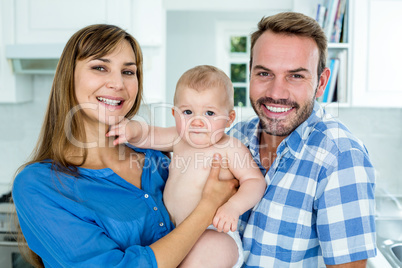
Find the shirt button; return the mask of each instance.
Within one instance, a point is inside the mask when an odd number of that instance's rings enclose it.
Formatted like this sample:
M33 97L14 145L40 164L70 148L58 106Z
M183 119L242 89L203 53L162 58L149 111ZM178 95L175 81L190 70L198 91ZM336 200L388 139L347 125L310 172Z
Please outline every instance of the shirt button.
M159 224L160 227L163 227L164 225L163 221L162 223L161 221Z
M145 194L144 197L147 198L150 196L147 194Z
M156 207L154 207L153 210L156 211L159 209Z

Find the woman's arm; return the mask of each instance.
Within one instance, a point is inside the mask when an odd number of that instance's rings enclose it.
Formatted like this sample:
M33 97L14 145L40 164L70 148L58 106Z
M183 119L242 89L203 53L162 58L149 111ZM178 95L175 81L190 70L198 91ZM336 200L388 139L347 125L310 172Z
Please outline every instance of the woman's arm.
M217 208L231 196L235 191L237 181L222 182L218 180L219 164L215 163L204 190L202 199L193 213L177 228L165 237L148 246L140 244L142 235L147 241L147 233L141 233L141 226L130 231L116 230L131 236L132 244L124 246L125 240L115 241L109 233L111 229L105 229L104 223L117 218L124 216L110 210L102 211L103 205L96 203L91 203L87 195L81 197L73 196L76 183L74 178L62 178L63 183L56 179L54 173L40 165L25 168L15 179L13 189L13 196L16 207L21 228L30 248L38 254L48 266L55 267L156 267L158 262L160 267L176 267L186 255L198 238L210 223ZM82 206L81 202L85 203L90 202L95 209L90 209L86 206ZM66 176L59 173L60 178ZM126 225L116 225L122 228ZM116 204L116 212L117 208L121 205ZM102 197L108 199L108 195Z
M222 181L218 179L220 168L221 157L215 154L210 173L203 191L202 198L195 210L178 226L170 233L150 246L154 252L159 267L177 267L186 256L200 236L211 223L217 209L229 199L236 191L238 185L238 181L234 179L230 180Z

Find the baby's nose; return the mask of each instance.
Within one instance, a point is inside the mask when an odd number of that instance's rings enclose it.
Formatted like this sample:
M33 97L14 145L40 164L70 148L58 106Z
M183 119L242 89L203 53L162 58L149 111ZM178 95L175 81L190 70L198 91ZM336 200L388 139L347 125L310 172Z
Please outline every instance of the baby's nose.
M199 127L203 127L205 125L204 121L202 117L197 116L197 117L194 118L191 122L191 126Z

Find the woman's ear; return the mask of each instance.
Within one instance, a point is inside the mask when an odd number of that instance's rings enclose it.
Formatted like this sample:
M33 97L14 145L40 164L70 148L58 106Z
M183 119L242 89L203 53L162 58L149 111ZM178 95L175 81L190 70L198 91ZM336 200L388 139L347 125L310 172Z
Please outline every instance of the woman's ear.
M229 113L228 119L229 118L227 123L226 128L230 127L231 125L234 121L236 117L236 113L235 110L231 110Z

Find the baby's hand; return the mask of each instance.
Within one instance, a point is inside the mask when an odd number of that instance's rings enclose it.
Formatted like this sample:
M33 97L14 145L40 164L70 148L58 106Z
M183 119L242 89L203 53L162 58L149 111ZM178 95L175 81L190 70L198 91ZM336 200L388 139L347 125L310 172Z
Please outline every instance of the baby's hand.
M238 220L240 215L240 213L236 206L230 202L230 199L228 202L223 205L218 209L216 214L213 220L213 224L218 231L221 232L226 232L232 231L232 232L236 231L237 227Z
M125 117L122 121L115 125L111 126L110 130L109 131L106 135L108 137L115 136L117 137L113 142L114 145L116 145L127 142L131 143L135 142L141 138L141 131L138 130L141 128L138 128L137 124L141 124L137 121L129 120Z

